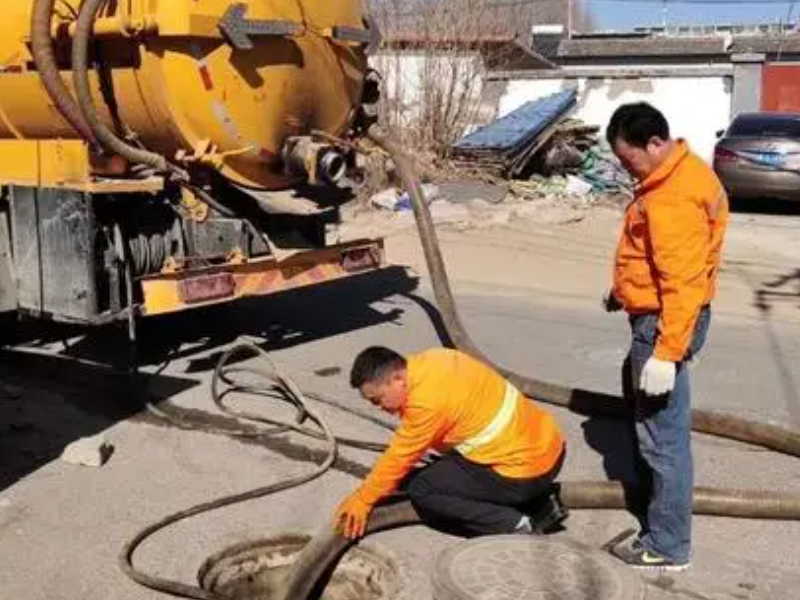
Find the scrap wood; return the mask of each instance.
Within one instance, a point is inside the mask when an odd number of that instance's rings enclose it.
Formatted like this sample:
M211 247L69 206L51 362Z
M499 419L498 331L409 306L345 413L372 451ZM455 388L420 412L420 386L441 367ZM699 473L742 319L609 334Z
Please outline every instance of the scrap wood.
M475 163L494 172L506 175L517 175L522 172L532 156L554 135L564 116L575 107L577 90L571 89L529 102L505 116L465 137L453 146L453 155L458 164Z

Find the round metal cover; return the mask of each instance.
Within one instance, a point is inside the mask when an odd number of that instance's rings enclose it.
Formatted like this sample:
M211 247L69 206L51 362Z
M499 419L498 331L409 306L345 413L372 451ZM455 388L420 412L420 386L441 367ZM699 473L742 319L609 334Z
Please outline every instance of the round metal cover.
M433 577L434 600L641 600L644 596L644 585L637 573L603 552L570 539L521 535L501 535L476 538L449 548L438 557Z

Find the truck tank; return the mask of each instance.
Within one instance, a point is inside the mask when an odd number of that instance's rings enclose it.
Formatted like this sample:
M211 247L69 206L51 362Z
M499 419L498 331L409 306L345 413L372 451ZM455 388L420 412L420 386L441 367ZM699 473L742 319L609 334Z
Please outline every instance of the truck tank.
M0 310L15 310L60 320L93 323L173 312L191 307L329 281L379 267L384 258L380 239L335 246L326 244L325 223L332 221L331 211L346 193L339 188L358 167L352 144L374 120L370 106L377 101L378 85L367 66L367 53L380 39L358 0L16 0L4 9L0 54Z
M106 125L113 126L115 121L146 147L176 161L180 154L205 156L224 176L244 185L277 190L292 184L283 173L281 155L286 138L318 130L340 136L352 123L360 104L367 65L363 46L346 33L364 32L365 24L359 0L328 1L312 0L230 2L226 0L120 0L106 3L95 22L95 62L99 69L91 74L91 93ZM35 0L16 0L4 9L4 34L0 40L0 138L35 139L75 138L79 134L53 105L31 55L31 25ZM71 95L76 95L68 62L80 0L57 0L51 23L61 75Z

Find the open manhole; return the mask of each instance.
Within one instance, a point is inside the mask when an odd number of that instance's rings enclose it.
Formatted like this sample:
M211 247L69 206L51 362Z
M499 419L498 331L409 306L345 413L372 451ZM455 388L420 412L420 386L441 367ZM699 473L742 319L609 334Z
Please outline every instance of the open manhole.
M263 540L238 544L209 558L200 569L198 578L202 588L221 598L233 600L269 600L274 597L276 588L288 573L292 564L310 538L302 535L283 535ZM398 596L401 586L400 569L395 560L369 545L353 546L341 559L318 596L319 600L393 600Z
M438 557L434 571L433 582L435 600L641 600L644 596L644 584L636 573L604 552L568 539L517 535L479 537L456 545L446 550Z

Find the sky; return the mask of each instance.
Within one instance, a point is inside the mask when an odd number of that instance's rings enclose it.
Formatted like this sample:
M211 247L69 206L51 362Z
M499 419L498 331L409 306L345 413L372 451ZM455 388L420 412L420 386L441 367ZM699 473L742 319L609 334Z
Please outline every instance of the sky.
M667 25L710 24L752 24L757 23L787 21L787 16L791 15L788 20L796 24L800 18L800 3L754 3L742 4L743 0L737 0L724 4L684 4L670 1L665 4L652 0L575 0L582 3L591 14L597 29L629 29L636 26L661 26L666 18Z

